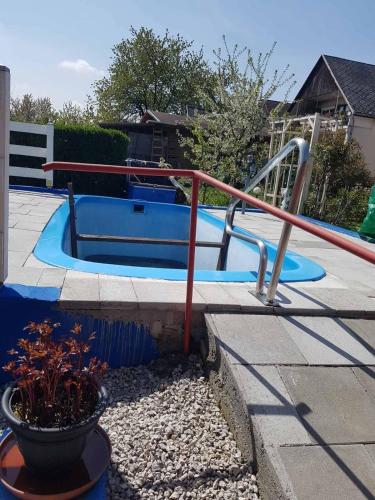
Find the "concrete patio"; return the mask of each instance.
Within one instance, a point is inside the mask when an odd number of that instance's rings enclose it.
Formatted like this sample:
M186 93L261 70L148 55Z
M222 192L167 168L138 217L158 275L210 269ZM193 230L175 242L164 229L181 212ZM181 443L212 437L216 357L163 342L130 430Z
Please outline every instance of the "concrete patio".
M100 307L135 306L142 308L145 304L163 308L167 305L173 309L182 310L185 302L185 283L159 280L133 279L96 274L84 273L51 266L40 261L33 256L33 249L44 227L54 212L67 198L62 195L24 191L10 190L9 240L9 272L7 283L15 283L33 286L44 286L57 287L61 289L60 300L72 307L96 308ZM319 281L280 285L278 299L282 310L302 312L307 309L318 313L333 314L337 311L375 311L375 270L365 262L295 227L292 232L289 248L318 262L326 269L327 276ZM218 310L265 311L265 307L248 291L253 291L255 287L252 283L229 284L196 282L195 286L194 305L195 310ZM243 215L236 213L235 224L265 238L273 243L277 243L281 230L282 223L268 214L250 213ZM210 210L222 219L226 213L222 210ZM355 239L359 244L373 248L371 244Z

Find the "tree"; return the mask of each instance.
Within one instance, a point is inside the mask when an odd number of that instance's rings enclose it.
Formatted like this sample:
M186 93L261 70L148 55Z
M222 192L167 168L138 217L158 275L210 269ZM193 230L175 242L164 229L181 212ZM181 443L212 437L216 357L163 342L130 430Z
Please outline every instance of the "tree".
M63 104L61 110L56 110L53 106L50 97L35 98L30 94L26 94L21 97L11 98L10 107L10 116L11 120L15 121L33 123L45 124L50 122L62 125L94 124L96 119L94 103L89 96L84 108L69 101Z
M173 36L167 30L163 36L156 35L153 30L142 27L138 30L131 26L129 37L113 47L113 61L109 68L109 76L94 83L94 91L96 98L100 117L105 120L118 120L142 114L149 109L163 112L184 113L187 105L200 106L198 94L201 87L206 88L210 83L210 71L204 59L202 48L196 53L192 48L193 42L189 42L179 35Z
M12 121L27 122L45 124L49 122L53 122L57 118L57 113L51 102L50 98L46 97L40 98L35 98L30 94L25 94L23 97L11 98L10 105L10 117Z
M74 104L70 101L64 103L62 109L57 112L55 123L59 125L80 125L84 124L91 125L95 124L96 118L94 106L90 97L89 97L86 104L84 108L76 104Z
M270 60L274 50L275 43L269 52L260 54L255 60L250 50L246 48L239 50L236 44L231 52L224 37L224 49L214 50L215 62L214 87L209 93L204 87L199 95L204 107L204 113L195 117L192 121L192 135L188 137L180 137L180 143L185 149L185 153L193 165L216 177L233 185L240 183L243 179L247 156L251 148L256 150L256 145L262 143L262 138L268 128L269 116L266 106L267 102L279 88L287 86L287 94L294 82L287 66L281 73L276 70L267 78ZM240 68L242 58L245 62L244 68ZM280 105L272 113L276 114L280 109Z

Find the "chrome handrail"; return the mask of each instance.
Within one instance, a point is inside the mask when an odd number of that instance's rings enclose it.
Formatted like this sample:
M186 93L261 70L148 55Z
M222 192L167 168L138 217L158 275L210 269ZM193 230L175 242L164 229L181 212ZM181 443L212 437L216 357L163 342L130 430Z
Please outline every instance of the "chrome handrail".
M243 192L248 193L272 171L286 157L297 147L299 151L297 167L298 171L289 206L289 212L296 213L301 192L296 192L299 188L299 180L303 185L305 170L300 167L305 166L309 156L309 145L303 138L293 138L272 158L265 165L250 182ZM225 223L222 241L223 245L219 254L217 269L222 270L225 268L231 235L238 237L239 233L233 232L233 221L236 208L241 199L233 197L230 202L225 217ZM262 295L264 286L265 270L262 277L259 271L262 271L262 266L266 259L266 268L268 255L264 253L268 250L261 239L256 238L252 238L251 243L257 244L260 252L260 263L258 271L257 288L257 294ZM267 294L267 299L272 302L275 296L275 290L274 275L277 275L277 283L281 271L276 264L278 264L277 255L271 280L270 287ZM284 244L284 238L288 244L288 242L291 228L287 231L285 223L279 245L279 250ZM297 206L294 206L296 197L298 198L297 202ZM284 258L286 246L283 253Z
M232 229L226 229L226 234L232 237L235 237L244 241L254 244L258 246L260 256L258 268L258 272L256 286L256 295L264 295L264 288L265 276L267 268L268 260L268 251L264 241L258 238L251 237L251 236L236 232Z

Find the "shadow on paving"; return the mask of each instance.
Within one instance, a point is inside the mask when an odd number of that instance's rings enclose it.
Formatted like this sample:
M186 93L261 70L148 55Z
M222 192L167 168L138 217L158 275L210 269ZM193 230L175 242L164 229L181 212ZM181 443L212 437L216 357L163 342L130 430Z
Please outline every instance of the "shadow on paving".
M254 366L248 365L246 359L232 349L223 341L219 340L221 347L230 354L267 388L271 394L275 396L283 406L281 409L278 405L257 405L251 404L248 408L250 414L279 415L286 415L295 416L296 412L305 428L310 435L321 447L321 448L340 469L362 494L368 499L374 499L374 495L361 480L332 448L332 445L328 444L307 420L306 416L313 412L307 404L302 402L294 406L271 384L258 372ZM324 338L302 325L300 325L306 333L323 342L329 347L336 350L336 346L330 342L326 342ZM354 357L339 348L338 352L352 362L359 362ZM374 378L374 373L365 366L359 367ZM348 326L347 328L348 333L354 333ZM254 446L255 462L256 464L256 449ZM294 318L288 318L290 321Z

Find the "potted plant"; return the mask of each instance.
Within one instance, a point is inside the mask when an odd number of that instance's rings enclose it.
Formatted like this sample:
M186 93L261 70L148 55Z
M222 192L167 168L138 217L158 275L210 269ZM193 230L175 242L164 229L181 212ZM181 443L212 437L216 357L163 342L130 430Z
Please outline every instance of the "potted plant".
M5 391L1 399L2 412L16 439L27 466L35 471L51 471L55 469L69 468L80 459L88 438L93 431L107 404L107 393L99 378L107 368L107 364L100 362L95 356L85 363L86 354L90 351L90 342L96 337L93 333L85 341L83 338L81 325L76 324L71 331L72 336L55 340L54 331L59 325L47 320L40 323L31 322L26 328L31 338L20 338L16 348L7 352L14 358L3 367L5 371L10 372L15 380Z

